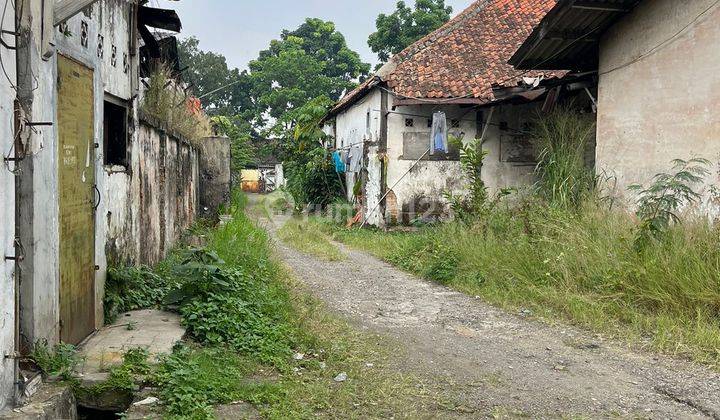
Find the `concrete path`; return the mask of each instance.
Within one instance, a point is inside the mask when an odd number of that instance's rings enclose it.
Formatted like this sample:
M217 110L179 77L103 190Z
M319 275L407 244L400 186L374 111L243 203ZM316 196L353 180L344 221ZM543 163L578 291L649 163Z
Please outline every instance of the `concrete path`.
M718 372L662 356L631 351L617 343L605 341L572 327L546 324L499 310L477 299L407 274L367 254L338 245L349 258L340 262L327 262L308 256L277 242L278 253L302 283L333 310L348 318L360 327L383 333L403 344L396 361L399 368L418 375L460 406L461 410L449 414L478 418L527 416L531 418L586 417L595 418L622 417L663 419L720 418L720 376ZM273 222L263 222L271 233L285 221L277 217Z
M140 310L121 315L115 323L100 330L79 348L82 359L78 374L88 375L106 371L109 367L121 364L123 360L123 356L128 350L136 348L144 348L148 350L152 357L162 354L170 354L174 345L184 337L185 330L180 324L180 315L157 310Z

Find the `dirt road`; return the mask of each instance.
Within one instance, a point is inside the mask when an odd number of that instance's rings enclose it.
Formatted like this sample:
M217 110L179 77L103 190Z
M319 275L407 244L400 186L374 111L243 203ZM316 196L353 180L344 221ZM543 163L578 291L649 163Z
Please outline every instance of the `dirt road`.
M400 368L421 376L439 388L462 407L463 416L477 418L508 415L536 418L581 417L586 418L625 417L640 418L720 418L720 373L701 367L662 356L631 351L617 343L601 340L575 328L561 325L548 325L519 314L509 314L471 297L407 274L367 254L338 245L349 258L340 262L326 262L303 254L276 241L279 254L301 282L330 307L360 327L386 334L404 346L397 361ZM284 220L279 218L264 222L272 233Z

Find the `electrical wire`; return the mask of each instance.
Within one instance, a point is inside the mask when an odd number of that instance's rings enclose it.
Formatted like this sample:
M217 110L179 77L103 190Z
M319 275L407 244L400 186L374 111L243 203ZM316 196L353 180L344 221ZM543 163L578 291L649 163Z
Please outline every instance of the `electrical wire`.
M6 68L2 58L2 53L0 53L0 67L11 88L17 93L18 90L16 84L12 80ZM6 11L7 13L8 3L12 0L5 0L2 13L0 17L0 37L2 37L4 32L3 25L5 21ZM13 0L13 10L15 10L15 4ZM13 17L13 21L15 20Z
M634 59L610 69L602 72L599 72L598 75L605 75L627 67L640 61L656 53L669 45L676 40L711 10L719 4L720 4L720 0L717 0L709 6L686 25L667 39L644 53Z

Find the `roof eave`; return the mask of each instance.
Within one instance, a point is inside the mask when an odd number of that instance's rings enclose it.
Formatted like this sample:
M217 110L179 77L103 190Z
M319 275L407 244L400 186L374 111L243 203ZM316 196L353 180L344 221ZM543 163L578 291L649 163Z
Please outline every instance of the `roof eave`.
M574 70L579 71L593 69L597 67L597 52L602 34L624 16L632 11L642 0L559 0L535 28L531 34L507 62L519 70Z
M342 103L335 106L321 119L320 123L323 124L331 120L341 113L355 104L362 99L375 88L383 82L378 76L372 76L373 80L360 90L354 93L351 99Z

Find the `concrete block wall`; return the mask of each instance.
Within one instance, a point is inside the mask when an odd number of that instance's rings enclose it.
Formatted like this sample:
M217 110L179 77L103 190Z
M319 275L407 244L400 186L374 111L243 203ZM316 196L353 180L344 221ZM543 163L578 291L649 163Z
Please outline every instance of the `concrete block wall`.
M219 207L223 204L229 202L231 191L231 147L230 140L226 137L209 137L202 140L198 145L200 153L200 212L203 217L217 217Z
M138 255L133 259L132 263L152 265L160 262L184 232L196 219L199 203L199 152L186 141L174 137L146 122L141 122L139 132L138 173L139 187L134 201L138 207Z

